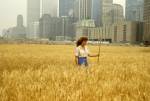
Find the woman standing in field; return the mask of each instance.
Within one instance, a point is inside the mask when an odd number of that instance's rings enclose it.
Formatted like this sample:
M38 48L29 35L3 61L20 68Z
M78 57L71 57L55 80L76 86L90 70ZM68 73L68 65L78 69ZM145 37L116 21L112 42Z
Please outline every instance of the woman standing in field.
M76 44L77 46L75 50L75 61L77 65L82 66L88 66L88 57L98 57L99 55L100 54L94 55L90 54L90 53L86 45L87 45L88 39L87 37L81 37L77 42Z

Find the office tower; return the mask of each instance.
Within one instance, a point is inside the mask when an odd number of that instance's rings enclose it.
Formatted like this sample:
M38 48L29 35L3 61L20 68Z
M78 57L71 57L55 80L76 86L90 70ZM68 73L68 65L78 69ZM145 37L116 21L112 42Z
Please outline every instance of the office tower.
M30 38L31 38L32 34L33 34L31 30L32 30L32 26L34 22L38 22L40 17L40 0L27 0L27 35L28 33L27 37Z
M100 0L92 0L92 18L95 22L96 26L98 26L102 25L101 16L102 18L101 14L102 16L102 8Z
M44 14L40 19L39 24L40 34L39 32L40 38L41 38L53 40L59 39L61 37L65 37L63 38L68 37L73 37L74 35L73 25L73 21L71 17L58 17L60 18L56 17L52 17L48 14Z
M143 21L143 9L144 3L143 5L144 1L145 0L126 0L126 20L131 21Z
M73 17L74 7L74 0L59 0L59 17L66 16L68 16Z
M112 23L122 22L124 19L123 10L123 6L119 4L113 4L112 15Z
M23 24L23 16L22 15L18 15L17 18L17 25L15 27L11 28L10 35L11 38L14 39L25 39L26 37L26 29Z
M80 20L91 19L92 17L92 0L74 0L74 11L73 15L74 13L74 18L78 19L76 20Z
M150 0L145 0L144 3L144 40L146 43L147 45L147 43L150 44Z
M19 27L23 26L23 16L22 15L18 15L17 18L17 26L21 26Z
M103 25L108 25L112 24L112 11L111 13L113 5L113 0L101 0L100 3L101 1L102 11L100 11L101 15L102 15L102 25L105 26ZM101 13L101 12L102 12L103 13Z
M27 25L28 25L33 22L38 21L40 17L40 0L28 0L27 3Z
M93 14L91 14L92 8L92 0L79 0L79 20L87 19L91 19L91 15Z
M79 19L79 0L74 0L74 10L73 14L75 19L78 21Z
M51 15L53 17L57 17L58 13L58 0L42 0L42 15L47 14Z

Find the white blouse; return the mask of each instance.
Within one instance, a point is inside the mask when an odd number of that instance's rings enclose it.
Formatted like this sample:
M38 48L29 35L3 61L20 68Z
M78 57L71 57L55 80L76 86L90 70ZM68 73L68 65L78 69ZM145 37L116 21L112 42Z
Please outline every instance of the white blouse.
M75 52L75 56L80 57L88 57L89 53L89 51L87 47L83 48L82 46L78 46L77 48L76 46Z

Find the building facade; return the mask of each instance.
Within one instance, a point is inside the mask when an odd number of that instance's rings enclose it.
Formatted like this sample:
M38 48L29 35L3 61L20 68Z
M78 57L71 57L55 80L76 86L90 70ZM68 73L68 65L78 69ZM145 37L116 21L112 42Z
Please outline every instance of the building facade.
M126 20L129 21L143 21L143 13L144 9L143 11L144 5L144 0L126 0Z
M26 28L23 24L23 16L22 15L18 15L17 18L17 25L15 27L11 28L10 38L11 37L13 39L26 39Z
M77 22L76 26L75 30L76 28L76 39L77 41L80 37L84 36L89 37L89 32L90 34L89 29L91 28L95 28L95 21L90 19L88 20L84 20Z
M32 34L32 31L29 30L32 28L29 28L33 23L39 21L40 17L40 0L27 0L27 36L29 39L31 35L32 37L33 32Z
M100 0L92 0L92 18L95 22L96 26L101 26L102 24L101 18L102 16L102 8Z
M30 27L30 31L32 34L30 36L31 39L39 39L39 21L31 23L29 29Z
M141 22L125 21L124 22L116 23L112 25L112 32L111 30L112 34L112 42L118 43L122 42L120 43L141 43L143 39L143 23Z
M79 20L91 19L92 11L92 0L79 0Z
M73 17L74 7L74 0L59 0L59 17L67 16L72 17Z
M41 23L39 23L40 29L39 27L40 31L40 36L39 34L40 38L45 39L55 40L55 36L60 35L61 34L61 30L59 29L62 29L61 26L62 28L61 24L61 20L59 18L53 17L52 17L48 14L44 14L40 20L39 22Z
M144 3L144 40L145 42L150 44L150 0L145 0Z
M112 24L112 12L113 4L113 0L102 0L100 1L101 3L102 9L101 13L102 11L101 16L102 14L102 25L105 26Z
M78 27L77 34L78 36L76 37L77 39L82 36L84 36L88 37L90 41L98 41L100 40L105 42L106 41L114 43L140 43L142 42L143 30L143 23L141 22L136 22L126 21L122 21L124 22L116 23L111 25L100 27Z
M44 14L40 20L40 25L39 23L40 28L38 29L40 29L40 33L39 37L42 39L56 40L63 37L65 41L66 36L67 37L73 37L74 35L73 23L71 22L73 21L72 18L68 17L58 17L60 18L56 17L51 17L50 15L46 14Z
M58 0L42 0L42 8L41 6L42 10L42 15L47 14L51 15L53 17L57 17L58 15Z
M113 4L112 13L112 23L116 23L121 22L124 20L123 10L123 6L119 4Z

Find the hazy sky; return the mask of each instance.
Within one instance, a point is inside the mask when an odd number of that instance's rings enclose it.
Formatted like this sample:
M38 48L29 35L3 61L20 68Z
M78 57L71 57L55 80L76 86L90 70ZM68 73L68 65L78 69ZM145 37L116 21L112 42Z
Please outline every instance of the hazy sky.
M16 17L18 14L22 14L25 20L24 21L25 25L26 23L25 24L26 20L26 8L27 10L26 5L26 1L28 0L0 0L0 34L2 30L2 29L14 26L16 25ZM114 0L114 3L118 3L123 5L124 7L125 1L126 0Z

